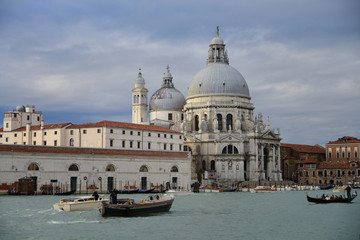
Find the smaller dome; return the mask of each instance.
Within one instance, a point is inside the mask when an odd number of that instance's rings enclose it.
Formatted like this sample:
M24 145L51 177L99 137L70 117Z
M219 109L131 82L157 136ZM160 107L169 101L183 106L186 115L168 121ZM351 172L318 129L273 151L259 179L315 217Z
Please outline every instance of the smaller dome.
M16 111L21 112L25 112L25 107L23 105L19 105L16 107Z
M150 111L168 110L173 111L181 111L183 107L185 104L185 98L183 94L175 88L173 87L162 87L154 93L150 100L149 107Z
M224 45L224 42L222 38L218 36L215 36L211 41L210 45Z
M173 83L172 82L173 77L172 76L170 72L170 68L169 65L168 65L164 74L163 81L161 88L154 93L150 100L149 107L150 111L159 111L164 110L177 111L181 111L183 107L185 104L185 98L183 94L175 88Z

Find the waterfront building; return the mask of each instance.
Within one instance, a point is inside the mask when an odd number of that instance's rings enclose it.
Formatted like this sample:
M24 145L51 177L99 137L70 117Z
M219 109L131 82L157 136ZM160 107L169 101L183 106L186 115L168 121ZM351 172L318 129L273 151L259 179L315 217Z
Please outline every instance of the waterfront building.
M179 132L158 126L108 121L103 121L95 123L75 124L68 123L52 124L44 124L42 113L36 111L35 106L28 107L18 106L15 110L4 114L4 128L0 128L0 183L10 185L24 177L30 177L35 181L34 191L39 192L43 186L49 184L52 179L68 189L75 189L83 192L88 190L88 184L96 186L103 191L107 191L114 187L125 187L125 184L144 189L161 184L174 187L190 188L191 180L191 159L188 153L183 151L183 135Z
M359 185L360 179L360 166L359 162L349 161L351 162L343 161L338 162L334 161L324 161L319 163L315 161L307 160L298 162L298 172L299 176L298 179L298 183L302 185L317 185L321 186L336 185L340 186L349 184L352 185L354 184Z
M254 105L250 101L251 99L248 86L245 80L238 70L229 65L228 54L223 40L220 36L217 28L216 36L210 41L206 67L200 70L194 77L189 85L185 102L182 94L175 89L172 81L173 79L168 68L164 76L162 86L153 96L150 101L150 123L155 124L160 124L182 132L184 136L184 149L192 152L192 179L211 184L217 182L225 184L231 184L246 180L255 181L261 180L282 181L280 165L280 130L270 129L269 117L265 122L261 113L254 117Z
M108 192L114 189L136 188L147 189L161 185L175 188L180 187L190 189L190 166L191 159L187 152L171 151L148 151L124 150L105 148L91 148L40 146L16 145L8 145L0 144L0 184L6 185L7 187L16 186L15 184L20 178L27 177L33 179L35 192L39 193L45 190L54 182L59 190L65 191L76 190L77 193L92 193L95 189L99 192Z
M110 121L102 121L95 123L71 124L70 122L57 124L44 124L41 113L35 111L35 106L31 106L32 112L22 112L23 107L20 105L13 111L4 114L4 123L5 127L0 129L0 144L15 144L39 146L85 147L90 148L108 148L132 150L167 151L183 151L183 135L179 132L158 126ZM35 121L24 121L24 114L26 119L35 119Z
M360 161L360 157L359 153L360 149L360 139L353 137L347 136L343 136L345 137L340 138L337 140L333 141L329 141L326 145L326 155L327 161L337 161L358 162Z
M354 137L345 136L335 141L330 141L326 145L326 161L322 161L318 159L311 158L300 161L297 162L297 171L298 183L308 185L318 185L322 186L333 185L345 185L349 184L354 185L359 185L360 179L360 162L358 153L360 145L360 140Z
M299 163L302 162L301 164L317 164L321 162L326 160L325 151L324 147L317 145L290 144L286 143L281 143L281 167L283 174L283 179L297 182L299 175Z
M45 125L42 119L42 114L36 112L35 107L27 108L20 106L13 112L6 113L4 120L5 127L0 130L0 144L20 144L30 146L44 146L67 147L162 151L166 152L187 151L191 152L191 180L209 184L218 183L227 185L234 184L244 181L282 181L280 149L280 130L271 129L269 116L265 120L260 112L254 117L255 106L251 101L250 93L247 83L241 73L229 64L229 59L225 44L217 29L216 35L210 42L206 65L194 76L189 85L186 98L175 87L169 65L163 77L161 87L152 96L149 103L149 113L147 109L148 91L145 86L145 81L140 70L135 81L135 86L131 93L132 103L132 123L123 123L107 121L103 121L96 123L74 124L68 123L61 124Z

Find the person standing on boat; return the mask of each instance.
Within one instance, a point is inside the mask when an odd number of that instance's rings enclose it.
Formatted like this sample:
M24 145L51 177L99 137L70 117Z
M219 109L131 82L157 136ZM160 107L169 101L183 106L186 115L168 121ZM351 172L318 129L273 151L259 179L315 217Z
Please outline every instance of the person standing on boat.
M117 204L117 190L115 189L111 192L110 197L110 199L112 204Z
M99 196L97 192L98 191L94 191L94 193L92 195L96 201L98 200Z
M347 196L349 198L351 198L351 188L349 184L346 188Z

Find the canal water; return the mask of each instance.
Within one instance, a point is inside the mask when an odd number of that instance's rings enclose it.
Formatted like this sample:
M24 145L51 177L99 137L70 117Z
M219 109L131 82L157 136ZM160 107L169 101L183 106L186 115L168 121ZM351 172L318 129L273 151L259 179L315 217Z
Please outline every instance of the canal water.
M294 239L299 240L304 239L349 240L360 239L360 195L350 204L316 204L307 202L304 190L291 192L259 193L242 192L222 193L200 193L187 196L176 196L175 201L169 213L163 213L149 216L126 218L109 217L104 219L97 210L76 212L67 212L52 210L52 204L65 197L57 196L0 196L0 239L4 240L9 239L115 239L147 240L178 239L184 240L207 239ZM309 191L310 196L319 196L323 193L334 194L330 191ZM122 195L117 197L130 197L138 200L145 197L145 195Z

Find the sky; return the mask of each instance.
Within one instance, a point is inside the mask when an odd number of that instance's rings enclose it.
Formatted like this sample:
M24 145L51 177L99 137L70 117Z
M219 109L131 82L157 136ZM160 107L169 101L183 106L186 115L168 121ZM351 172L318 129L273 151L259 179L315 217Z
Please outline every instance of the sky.
M271 128L280 128L282 143L323 145L344 136L360 137L360 0L258 0L254 1L228 0L219 1L211 0L139 0L135 1L105 0L0 0L0 113L14 110L19 105L35 105L37 110L43 113L45 124L70 122L75 124L108 120L112 121L131 122L131 93L140 68L150 96L161 86L163 74L169 64L175 87L187 97L187 88L195 74L205 67L209 44L219 26L221 36L225 42L231 65L243 75L249 87L251 100L255 107L254 114L262 113L265 119L269 116ZM4 122L1 116L0 123L2 128Z

